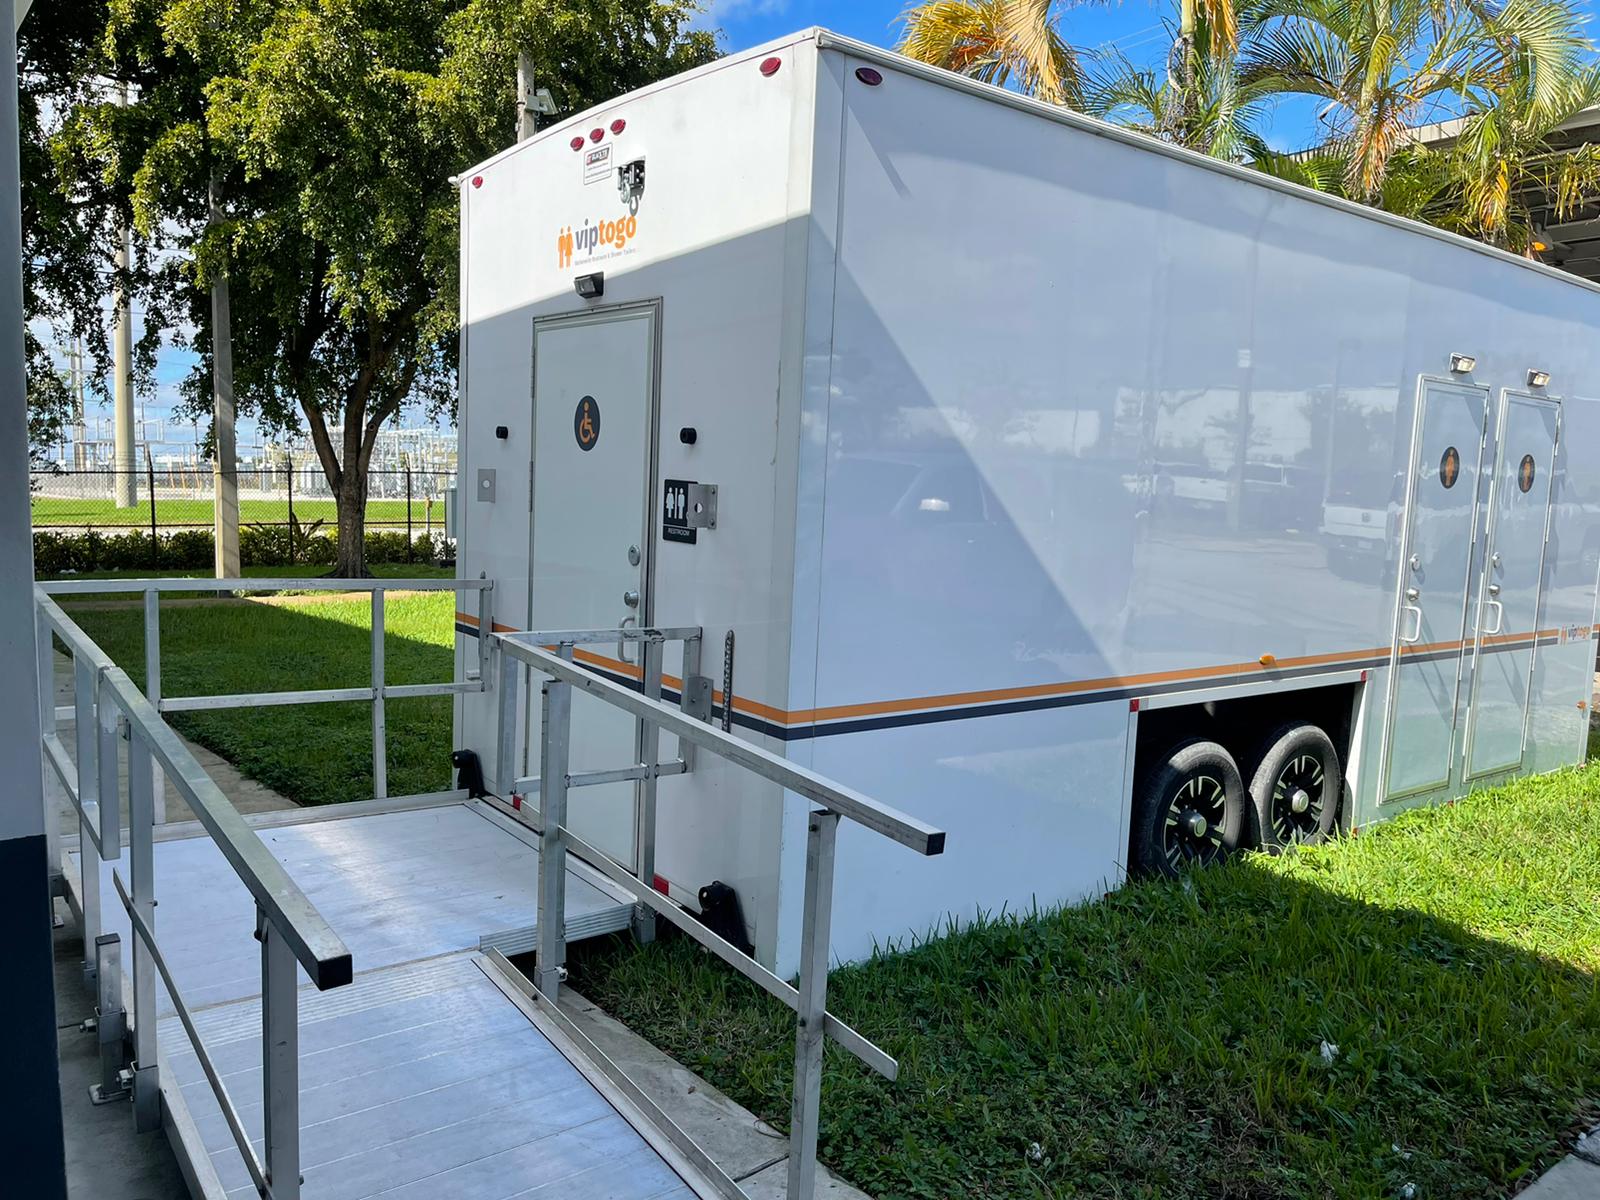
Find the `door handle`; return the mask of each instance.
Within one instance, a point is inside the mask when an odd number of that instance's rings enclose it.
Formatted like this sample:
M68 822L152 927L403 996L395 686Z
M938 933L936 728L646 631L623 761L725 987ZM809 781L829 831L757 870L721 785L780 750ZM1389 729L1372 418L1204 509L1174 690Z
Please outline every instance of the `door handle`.
M1502 633L1504 607L1502 602L1495 599L1490 599L1484 602L1494 608L1494 626L1490 629L1485 629L1481 631L1484 636L1493 636ZM1498 591L1498 588L1491 588L1492 591Z
M1423 614L1421 609L1417 604L1406 603L1401 606L1402 619L1401 631L1397 639L1403 644L1414 644L1419 640L1422 632ZM1404 619L1406 615L1412 615L1415 619L1414 627L1409 637L1405 632L1405 623Z
M623 638L619 638L617 645L617 657L620 662L629 665L636 665L637 660L629 658L626 651L627 641ZM637 618L631 614L623 618L618 630L626 630L630 624L637 627Z

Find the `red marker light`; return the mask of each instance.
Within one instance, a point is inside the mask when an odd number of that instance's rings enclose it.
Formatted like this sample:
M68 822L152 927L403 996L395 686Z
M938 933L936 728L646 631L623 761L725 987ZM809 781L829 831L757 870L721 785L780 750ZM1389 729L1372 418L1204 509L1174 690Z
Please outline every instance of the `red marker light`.
M570 142L571 148L575 151L583 149L585 139L580 135L572 138Z
M590 141L594 143L600 142L604 136L604 129L598 127L590 131L589 137Z
M481 176L474 176L471 180L472 186L476 189L481 187L483 183L483 177Z
M614 135L618 135L622 133L626 127L626 123L624 119L619 118L612 121L610 125L610 130Z
M878 86L882 81L882 74L874 68L863 66L854 71L856 76L866 86Z
M781 59L777 57L768 57L761 62L759 68L761 74L767 78L775 74L781 66Z

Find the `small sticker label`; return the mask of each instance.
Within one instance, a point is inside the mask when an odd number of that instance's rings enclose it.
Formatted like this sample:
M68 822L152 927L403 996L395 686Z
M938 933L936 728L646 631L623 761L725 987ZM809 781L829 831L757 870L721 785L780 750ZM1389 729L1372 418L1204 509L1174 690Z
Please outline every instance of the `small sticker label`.
M689 493L694 481L667 479L664 484L663 509L663 537L666 541L697 544L697 529L689 524Z
M592 450L597 443L600 432L600 410L594 397L585 394L579 401L574 413L574 430L575 438L580 449L585 452Z
M585 185L606 181L611 175L612 146L608 144L593 146L585 151L583 157L583 181Z
M1534 484L1536 472L1535 460L1531 454L1525 454L1520 461L1518 473L1518 486L1521 492L1525 494L1529 492Z
M1460 457L1457 448L1453 446L1448 446L1441 457L1439 472L1439 479L1444 488L1449 489L1455 485L1459 476L1460 466Z

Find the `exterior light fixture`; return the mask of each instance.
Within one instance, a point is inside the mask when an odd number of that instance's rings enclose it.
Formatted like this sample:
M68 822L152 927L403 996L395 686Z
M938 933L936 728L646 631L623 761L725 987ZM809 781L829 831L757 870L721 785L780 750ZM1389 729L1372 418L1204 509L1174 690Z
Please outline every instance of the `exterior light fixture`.
M602 298L604 289L604 278L603 271L577 276L574 282L575 293L582 298L588 300Z
M882 82L882 74L872 67L864 66L856 69L855 76L859 81L868 86L879 86Z
M1450 369L1452 373L1465 374L1471 373L1477 365L1475 357L1468 354L1452 353L1450 357Z
M772 77L780 68L783 62L780 58L773 56L765 59L760 63L759 68L760 73L766 77Z
M1550 382L1550 373L1537 369L1530 369L1527 373L1527 383L1529 387L1542 388Z

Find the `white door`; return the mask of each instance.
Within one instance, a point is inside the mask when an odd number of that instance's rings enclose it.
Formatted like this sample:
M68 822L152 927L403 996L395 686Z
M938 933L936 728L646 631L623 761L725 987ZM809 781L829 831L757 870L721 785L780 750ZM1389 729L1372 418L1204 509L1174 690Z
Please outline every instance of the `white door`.
M1487 391L1462 384L1424 379L1419 390L1405 511L1387 723L1388 736L1383 794L1387 802L1451 787L1457 746L1457 716L1468 611L1468 587L1472 578L1488 401Z
M537 321L534 328L534 446L529 628L536 630L620 628L650 621L650 536L654 487L657 308L634 306ZM623 782L572 789L568 797L568 826L578 835L631 869L636 864L636 783ZM569 768L573 773L621 768L638 762L638 721L595 698L574 693ZM622 681L637 680L637 645L604 644L578 648L578 659ZM530 696L529 770L538 772L539 706L536 690Z
M1478 597L1471 698L1468 708L1467 777L1473 778L1520 768L1523 759L1560 412L1558 402L1507 391L1502 396L1490 497L1486 557Z

